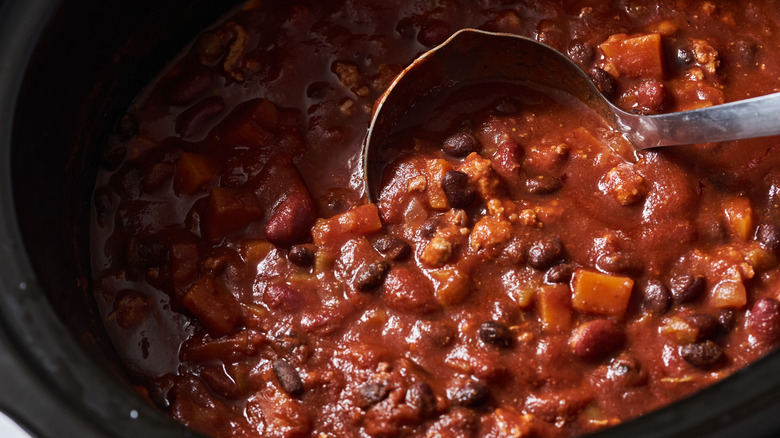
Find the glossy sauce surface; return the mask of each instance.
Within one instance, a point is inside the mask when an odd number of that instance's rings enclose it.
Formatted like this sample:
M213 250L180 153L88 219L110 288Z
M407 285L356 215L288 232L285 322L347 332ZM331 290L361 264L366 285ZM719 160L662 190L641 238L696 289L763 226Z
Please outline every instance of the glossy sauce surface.
M780 156L776 137L637 153L583 104L557 92L524 85L489 84L459 91L441 108L395 135L378 204L366 204L358 170L360 149L374 101L404 66L461 27L475 27L532 36L568 54L594 77L604 93L625 109L645 113L683 110L773 92L777 87L777 10L752 2L534 2L379 2L346 0L275 5L252 1L203 34L139 97L108 142L94 197L92 248L95 297L118 352L141 389L155 403L188 426L214 436L573 436L611 426L673 401L726 376L772 349L780 337L777 252L780 247Z

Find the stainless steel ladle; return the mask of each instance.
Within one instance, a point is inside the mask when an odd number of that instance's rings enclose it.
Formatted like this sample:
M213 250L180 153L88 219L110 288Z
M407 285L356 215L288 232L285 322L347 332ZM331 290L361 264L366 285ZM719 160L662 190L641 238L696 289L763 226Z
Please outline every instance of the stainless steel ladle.
M780 93L767 95L695 110L657 115L639 115L628 113L616 107L601 94L589 75L567 57L549 46L521 36L470 29L464 29L454 34L444 43L420 56L398 76L375 105L372 119L363 147L363 175L368 199L375 202L384 164L376 155L400 121L418 102L427 101L447 90L459 85L495 82L525 82L562 90L581 100L607 120L613 127L622 133L636 149L743 139L780 134Z

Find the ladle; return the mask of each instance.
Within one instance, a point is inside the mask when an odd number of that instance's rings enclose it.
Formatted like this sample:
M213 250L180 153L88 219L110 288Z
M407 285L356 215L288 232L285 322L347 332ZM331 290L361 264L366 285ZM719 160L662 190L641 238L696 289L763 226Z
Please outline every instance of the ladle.
M447 90L459 85L486 82L525 82L562 90L579 99L605 118L607 122L624 135L636 149L744 139L780 134L780 93L762 96L694 110L656 115L635 115L619 109L603 96L586 72L562 53L544 44L522 36L471 29L464 29L454 34L444 43L422 55L398 75L375 105L372 119L363 147L363 176L369 201L376 201L384 163L379 159L378 150L383 147L392 131L417 103L427 101Z

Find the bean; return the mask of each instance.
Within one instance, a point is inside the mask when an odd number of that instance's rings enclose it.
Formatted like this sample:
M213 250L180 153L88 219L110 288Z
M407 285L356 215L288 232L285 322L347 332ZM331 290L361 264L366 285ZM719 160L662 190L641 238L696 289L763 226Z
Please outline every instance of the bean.
M457 171L449 171L442 177L441 185L449 203L453 208L460 209L466 208L473 203L476 193L473 187L470 186L468 177L465 173Z
M462 158L467 156L471 153L475 152L479 149L479 144L473 135L465 132L460 132L447 137L442 144L442 150L449 155L456 158Z
M765 249L774 253L777 253L780 248L780 227L773 223L765 223L757 226L755 233L755 240Z
M672 300L672 296L667 287L660 280L650 280L642 289L642 294L645 308L657 314L663 314L667 312L671 306Z
M625 387L637 387L645 384L647 380L647 374L641 366L640 362L634 358L627 355L623 354L610 363L608 367L606 376L608 379Z
M521 239L515 238L511 238L505 246L503 253L513 263L517 265L521 265L525 263L525 257L526 249Z
M439 223L438 219L434 218L429 218L421 225L420 229L420 233L421 237L428 239L432 238L436 234L438 227Z
M604 70L598 67L594 67L589 72L589 74L599 90L605 97L610 98L614 96L617 90L617 82L615 78Z
M687 324L697 331L695 341L701 341L706 339L710 339L718 332L718 321L716 317L712 315L703 313L694 314L688 315L683 318Z
M570 340L570 345L574 354L586 361L597 361L603 359L623 347L625 340L625 334L621 327L612 320L604 319L596 319L584 323L575 329Z
M532 194L541 195L550 194L555 192L563 186L563 182L559 179L551 176L539 175L539 176L528 178L525 182L525 187L528 192Z
M524 152L522 146L511 139L502 141L497 148L495 157L493 161L493 167L499 175L506 179L510 180L517 177L521 168L522 158Z
M780 337L780 302L772 298L762 298L755 302L751 309L748 319L747 324L749 332L760 342L768 344L775 343Z
M175 123L175 132L183 138L188 138L204 130L209 122L224 109L224 103L221 97L217 96L212 96L200 101L177 116Z
M563 263L554 266L548 269L544 277L544 281L548 283L566 283L570 281L572 276L575 269L575 265L570 263Z
M411 246L401 238L391 235L387 235L379 238L373 244L374 248L381 254L394 261L399 261L407 258L411 253Z
M676 52L676 59L682 67L686 67L691 65L695 60L692 52L690 48L686 47L679 47Z
M384 400L390 394L390 389L386 382L382 381L371 381L360 386L358 390L357 405L362 408L366 409Z
M315 253L313 249L308 245L293 245L288 252L288 260L292 263L298 266L303 267L308 267L312 265L314 261L315 257Z
M686 344L679 347L679 353L682 358L689 363L699 368L706 368L718 362L721 358L723 354L722 348L710 340L707 340L702 342Z
M287 247L298 241L303 240L309 236L312 227L316 219L315 207L310 195L301 191L291 194L280 203L273 213L265 227L265 231L267 240L275 245L282 247Z
M594 54L594 48L586 42L578 38L574 38L568 45L567 52L570 58L582 66L589 64L593 60Z
M559 237L554 235L550 236L546 236L532 244L528 250L527 257L528 264L534 268L541 270L546 269L550 267L562 258L564 250L563 245Z
M735 323L736 317L736 313L734 309L721 309L718 314L718 318L719 328L722 333L729 333L733 328Z
M487 386L483 383L476 381L468 381L455 390L452 397L455 404L469 408L476 408L486 404L490 398L490 392Z
M390 268L389 264L384 261L378 261L374 262L366 263L359 267L354 279L354 285L355 289L361 292L368 292L373 290L380 286L383 283Z
M430 385L424 382L417 381L410 386L406 393L406 400L407 404L415 408L423 418L432 415L436 410L436 397Z
M296 369L284 359L280 358L273 362L272 367L273 371L278 382L284 391L291 396L299 396L303 394L304 388L301 378Z
M600 255L596 260L596 264L598 268L611 273L633 274L636 273L642 269L640 264L629 252L622 250L615 250Z
M629 90L629 93L634 95L636 99L636 106L630 111L641 114L655 114L661 112L664 108L666 97L665 87L661 81L653 79L649 79L641 82Z
M511 346L512 342L512 335L508 328L502 324L494 321L487 321L482 324L478 330L478 334L481 340L486 344L502 348L507 348Z
M671 278L670 285L671 292L674 302L679 304L686 303L693 301L700 297L704 291L705 281L704 277L698 275L686 274L681 274Z

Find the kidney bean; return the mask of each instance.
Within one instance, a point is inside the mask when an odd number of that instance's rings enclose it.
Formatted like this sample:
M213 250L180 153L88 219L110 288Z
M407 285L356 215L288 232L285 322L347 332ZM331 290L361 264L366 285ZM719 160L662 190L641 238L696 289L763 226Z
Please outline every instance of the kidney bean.
M267 240L275 245L282 247L286 247L291 245L308 237L316 219L316 215L314 203L309 194L302 191L298 191L292 193L277 206L265 227L265 232Z
M205 367L201 370L200 375L210 389L217 394L224 397L236 400L243 398L244 394L239 387L236 382L231 376L227 374L223 367L219 366L220 367Z
M477 408L486 404L490 399L490 392L487 386L483 383L476 381L468 381L453 391L452 400L457 405L469 408Z
M387 235L379 238L373 244L374 248L381 254L394 261L400 261L407 258L411 253L411 246L401 238L391 235Z
M458 209L462 209L467 207L472 204L476 196L476 192L473 187L469 184L468 175L459 171L447 171L442 178L441 185L451 207Z
M570 281L576 266L572 264L568 263L564 263L553 266L547 270L544 277L544 281L548 283L566 283Z
M361 385L358 389L358 393L356 399L357 406L363 409L366 409L384 400L390 394L390 389L386 381L371 381Z
M464 158L473 152L477 152L479 148L479 143L473 135L465 132L459 132L448 137L443 141L442 150L449 155L456 158Z
M712 338L718 331L718 320L715 316L705 313L697 313L695 314L687 315L683 317L686 323L696 330L696 336L695 341L700 341Z
M703 276L690 274L681 274L674 277L670 280L670 289L674 302L678 304L687 303L695 300L701 296L704 291L705 285L705 280Z
M631 274L639 272L642 270L642 266L631 254L624 250L616 250L599 255L596 261L596 266L600 269L607 272L619 274Z
M180 75L173 78L168 82L164 91L163 96L166 102L171 105L182 106L189 105L206 92L211 87L213 79L212 72L208 69L203 68L199 69L185 69Z
M532 194L541 195L550 194L555 192L560 189L563 185L562 181L560 179L550 176L541 175L534 177L529 177L525 182L525 187L528 192Z
M570 345L574 354L586 361L598 361L608 356L623 347L625 340L625 334L621 326L609 319L596 319L584 323L575 329L570 340Z
M202 131L206 128L206 124L224 109L224 103L221 97L217 96L212 96L198 102L177 116L175 123L175 132L183 138L188 138Z
M482 323L478 331L479 338L486 344L502 348L509 348L512 344L512 335L508 328L502 324L494 321L487 321Z
M500 176L506 179L516 178L521 168L523 149L521 145L512 140L505 140L498 145L495 158L492 162L492 166Z
M391 265L384 261L374 261L376 262L365 263L359 267L354 278L354 285L355 289L361 292L368 292L373 290L380 286L384 281Z
M442 43L450 36L451 32L448 22L436 19L429 19L424 22L418 32L417 39L420 43L428 47L432 47Z
M750 333L760 342L770 344L775 343L780 337L780 302L772 298L762 298L755 302L751 309L747 322L747 326Z
M615 78L604 70L598 67L594 67L589 72L589 74L598 89L605 97L610 98L614 97L617 91L617 82Z
M295 368L288 362L284 359L280 358L273 362L272 367L275 376L282 389L288 394L295 397L302 395L304 391L304 386L300 376Z
M558 236L550 235L534 242L529 248L526 257L529 265L536 269L542 270L550 267L562 258L564 251L563 244Z
M630 88L627 93L635 96L635 105L630 111L641 114L655 114L663 111L666 98L666 92L662 81L652 79L648 79Z
M774 253L777 253L780 248L780 226L773 223L760 224L756 229L755 234L755 240L765 249Z
M671 306L672 300L672 296L667 287L660 280L649 280L641 290L642 292L644 307L657 314L663 314L667 312Z
M712 366L720 360L723 354L722 348L709 339L702 342L686 344L679 347L679 354L685 361L699 368L706 368Z

